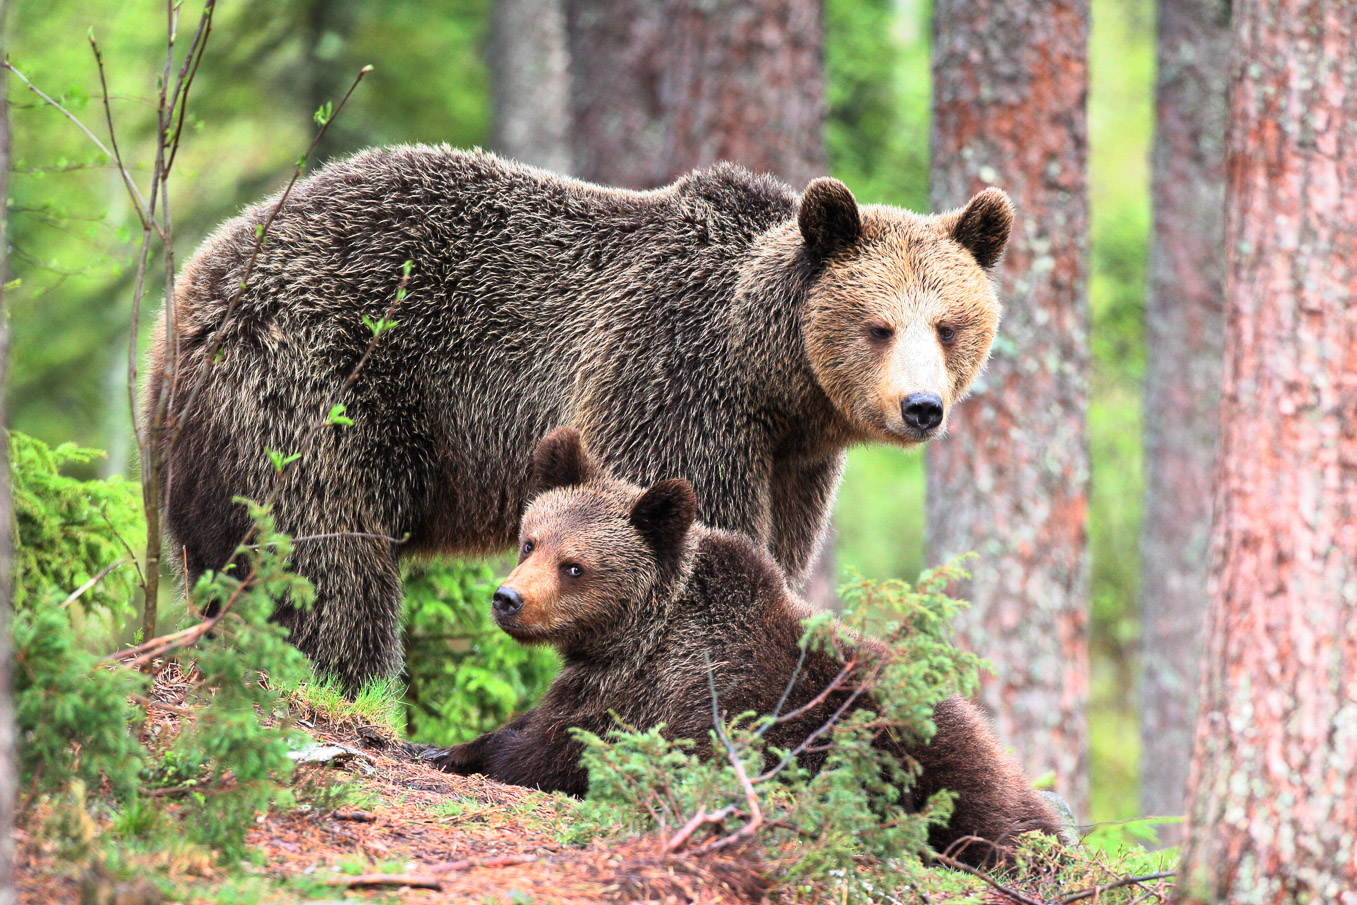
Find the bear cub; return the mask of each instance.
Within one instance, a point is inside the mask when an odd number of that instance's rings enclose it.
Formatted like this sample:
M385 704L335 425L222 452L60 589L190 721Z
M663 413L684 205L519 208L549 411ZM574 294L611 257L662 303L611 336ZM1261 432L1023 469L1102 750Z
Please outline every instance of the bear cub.
M681 479L662 480L645 490L605 475L570 428L558 428L540 443L534 455L534 499L522 518L519 563L493 597L493 613L499 626L518 641L553 645L565 664L539 705L497 730L467 743L423 755L444 770L580 796L587 791L587 773L580 763L583 746L566 731L574 726L602 736L616 725L613 715L639 729L665 724L671 737L693 739L700 754L709 754L712 714L707 659L726 714L773 713L794 675L798 677L780 711L789 715L810 702L842 673L845 659L825 650L801 650L802 622L813 610L791 592L771 556L749 537L697 524L693 487ZM885 732L877 742L901 758L914 758L922 769L907 804L917 808L941 788L958 793L951 822L932 829L929 843L940 852L960 841L954 856L976 865L997 860L1011 839L1032 830L1058 835L1059 819L1017 766L1000 748L979 711L966 700L953 696L935 708L936 735L928 745L906 744ZM792 750L847 701L851 709L876 709L870 692L855 696L851 682L797 718L772 728L769 744ZM827 754L813 751L799 758L804 767L819 770ZM992 845L965 844L966 837L979 837ZM874 645L859 638L846 645Z

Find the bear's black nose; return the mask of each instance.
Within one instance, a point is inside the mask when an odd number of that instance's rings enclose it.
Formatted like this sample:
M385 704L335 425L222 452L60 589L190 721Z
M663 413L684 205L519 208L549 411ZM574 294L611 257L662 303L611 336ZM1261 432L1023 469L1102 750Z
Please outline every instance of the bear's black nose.
M938 395L923 393L915 393L904 399L901 404L902 415L906 425L926 434L932 431L941 423L944 413L942 401Z
M519 592L508 586L500 586L494 594L492 601L492 609L497 616L509 616L518 612L523 607L523 600Z

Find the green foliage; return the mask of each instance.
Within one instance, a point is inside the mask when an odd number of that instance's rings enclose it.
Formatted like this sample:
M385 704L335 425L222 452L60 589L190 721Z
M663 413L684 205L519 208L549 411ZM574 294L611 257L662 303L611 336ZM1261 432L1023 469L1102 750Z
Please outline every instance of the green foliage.
M54 448L18 431L10 431L9 438L15 533L14 607L20 610L54 607L104 569L130 557L130 544L145 538L139 485L120 479L82 481L62 474L63 467L101 459L103 453L66 443ZM118 622L133 614L137 586L135 565L131 561L115 569L81 595L78 613L100 612Z
M66 443L54 449L17 431L9 434L15 533L15 577L12 622L16 719L18 724L21 785L45 793L61 793L78 781L85 788L97 788L104 778L117 797L133 792L145 752L128 729L139 723L139 714L127 698L146 684L139 674L97 663L98 644L107 645L123 621L134 614L135 571L131 565L113 571L86 590L76 603L61 606L68 595L96 577L104 568L129 555L122 539L142 534L139 486L122 480L82 481L62 475L62 466L92 461L103 454Z
M190 597L195 612L219 614L168 639L147 639L161 657L182 651L192 658L184 670L192 680L178 735L153 760L136 733L145 715L131 700L145 690L146 676L121 664L101 663L81 628L94 613L127 615L129 594L93 588L79 601L83 608L59 606L60 582L96 571L89 559L123 551L112 526L134 521L135 506L123 481L73 481L55 470L65 461L87 459L96 453L60 446L56 451L16 434L15 483L22 526L15 555L25 563L26 603L12 614L15 697L22 786L64 804L52 818L63 838L92 826L85 812L97 802L112 809L113 833L125 837L162 833L212 850L225 859L239 858L254 814L285 795L291 770L287 701L272 683L297 688L310 672L305 658L287 642L285 630L268 619L278 598L305 607L313 595L310 584L286 569L292 541L275 530L269 510L249 503L257 543L240 548L236 567L202 576ZM194 802L191 819L162 822L142 792L146 785L172 788ZM116 507L118 518L96 522L90 512ZM71 525L67 537L61 534L62 517Z
M776 879L788 891L811 882L831 885L828 898L835 901L876 901L879 887L891 889L919 882L929 826L950 816L950 795L940 792L922 811L911 813L902 806L901 793L911 785L918 765L901 762L871 743L883 723L904 736L926 741L935 731L932 709L948 695L973 691L979 660L951 646L951 618L963 604L945 595L948 583L965 574L954 564L923 574L916 588L901 582L858 582L843 594L848 613L892 614L883 654L860 648L870 659L864 668L881 712L859 711L830 728L834 744L821 770L813 775L798 766L793 753L767 746L764 735L776 716L743 714L711 732L712 757L697 757L692 741L667 739L661 726L642 731L623 726L604 739L580 730L576 735L585 745L583 761L590 774L589 798L575 806L575 819L565 831L571 841L619 832L655 831L670 841L699 814L707 818L679 847L720 847L738 838L740 824L750 826L749 794L753 794L764 821L754 834L765 858L778 865ZM803 645L842 643L842 627L825 613L807 620ZM870 878L859 869L870 862Z
M405 597L408 737L429 744L450 745L468 741L507 722L512 716L535 703L559 669L559 659L550 648L525 646L513 640L492 622L489 602L496 585L493 572L487 565L466 564L443 566L415 566L406 570Z
M830 110L824 137L832 171L861 198L923 211L929 208L928 177L928 100L930 88L927 42L919 39L928 30L929 4L920 4L904 13L890 0L827 0L825 7L825 43L826 99Z
M20 787L46 793L61 793L77 779L87 788L97 788L105 778L116 797L134 792L146 753L130 730L140 723L141 713L129 703L128 696L146 685L141 675L116 666L102 665L80 642L66 610L53 607L19 610L12 614L14 700L19 742Z
M203 612L218 612L210 637L195 648L197 669L201 676L194 708L172 749L179 763L193 765L200 777L190 792L199 805L189 827L191 837L228 858L239 858L254 813L266 809L285 789L293 764L287 753L296 746L297 738L289 729L287 702L274 685L297 687L311 671L305 657L286 640L287 630L269 620L276 600L289 600L293 606L308 607L315 593L309 581L287 570L292 539L276 530L268 507L238 499L248 506L258 542L240 549L244 563L200 577L191 597ZM261 722L260 716L271 717L272 726Z

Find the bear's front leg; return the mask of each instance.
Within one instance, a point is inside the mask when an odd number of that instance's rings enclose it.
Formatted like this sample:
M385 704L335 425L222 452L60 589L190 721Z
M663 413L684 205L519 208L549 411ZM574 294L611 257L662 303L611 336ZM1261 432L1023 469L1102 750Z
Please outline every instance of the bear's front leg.
M429 746L418 752L419 759L434 766L443 771L460 775L469 775L487 772L487 756L495 743L495 738L502 730L483 735L471 742L444 748Z

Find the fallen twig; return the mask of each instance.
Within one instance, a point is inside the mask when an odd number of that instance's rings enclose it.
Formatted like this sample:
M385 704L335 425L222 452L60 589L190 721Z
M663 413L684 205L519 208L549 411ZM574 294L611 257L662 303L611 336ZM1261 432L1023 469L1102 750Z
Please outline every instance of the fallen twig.
M392 886L441 890L443 883L436 877L420 874L363 874L354 876L335 878L326 881L326 885L330 886L350 888Z
M541 860L539 855L511 854L442 862L426 868L433 873L445 873L456 872L485 867L502 867L533 863Z
M368 812L360 810L348 810L343 809L332 812L331 816L336 820L367 823L372 823L376 821L376 816Z

